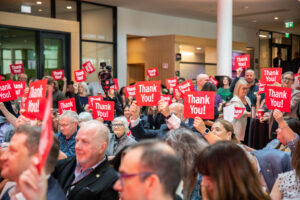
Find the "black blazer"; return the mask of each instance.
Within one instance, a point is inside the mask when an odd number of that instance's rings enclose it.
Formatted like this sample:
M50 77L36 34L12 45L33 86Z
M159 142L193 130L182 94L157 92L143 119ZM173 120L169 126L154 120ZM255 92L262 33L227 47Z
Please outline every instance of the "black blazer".
M69 191L68 198L70 200L98 200L102 199L109 200L118 200L118 193L113 190L113 184L117 181L118 177L116 171L110 167L107 158L98 166L97 166L95 170L75 184L73 189ZM72 183L75 177L74 173L76 166L76 156L58 161L54 173L53 171L53 176L56 178L66 194L71 186Z

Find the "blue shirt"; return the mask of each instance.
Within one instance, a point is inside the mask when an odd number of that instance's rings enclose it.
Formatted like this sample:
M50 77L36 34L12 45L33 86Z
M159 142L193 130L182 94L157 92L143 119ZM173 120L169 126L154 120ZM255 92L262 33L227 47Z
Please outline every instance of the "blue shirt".
M62 132L57 133L56 137L57 136L58 137L60 144L60 150L64 152L67 156L68 157L76 156L75 155L75 147L77 131L68 139L66 139L66 138L62 133Z

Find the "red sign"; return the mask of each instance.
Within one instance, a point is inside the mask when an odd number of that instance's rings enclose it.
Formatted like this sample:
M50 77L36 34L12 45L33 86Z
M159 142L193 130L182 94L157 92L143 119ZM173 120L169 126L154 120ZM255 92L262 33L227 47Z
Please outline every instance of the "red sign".
M150 68L152 69L147 69L147 76L150 77L154 77L158 76L158 72L157 68Z
M52 70L52 76L54 80L62 80L64 77L64 70Z
M194 91L194 87L192 81L190 80L188 80L178 85L179 91L183 94L181 95L185 95L186 92L190 91Z
M17 99L17 98L14 87L13 82L12 80L6 80L8 81L4 81L0 82L0 102L4 102L13 100Z
M88 61L84 63L83 66L86 72L89 73L93 73L95 70L94 66L92 65L91 61Z
M18 63L20 64L14 64L10 65L11 73L14 74L19 74L24 73L24 67L22 63Z
M112 79L114 83L114 90L118 91L119 89L118 80L119 79L116 78Z
M29 87L28 98L32 99L35 98L46 98L47 81L47 79L43 79L43 80L36 81L31 83Z
M72 98L64 100L58 102L59 114L61 115L64 111L69 110L76 112L76 109L75 98Z
M183 98L183 95L180 91L178 87L179 86L177 86L173 88L173 96L177 101L179 97L182 98Z
M240 119L242 116L245 110L245 108L239 107L235 107L234 118L235 119Z
M219 82L213 77L211 76L209 76L209 81L215 85L217 86Z
M75 81L77 82L81 82L86 80L85 72L82 68L82 70L78 70L74 72L75 74Z
M173 77L175 78L166 79L166 85L167 89L173 88L177 86L178 85L178 81L177 77Z
M88 99L89 110L90 109L94 108L93 107L93 102L96 101L103 101L103 97L101 96L89 96Z
M135 85L131 85L133 86L126 86L125 89L125 97L128 98L129 96L133 96L133 98L136 94L136 89Z
M46 104L47 99L45 98L28 98L25 103L25 112L22 114L26 117L33 120L38 119L38 120L42 120L44 115L44 112Z
M24 95L25 89L26 81L14 81L13 83L15 90L15 92L18 97Z
M0 83L2 80L2 76L0 74Z
M291 96L292 90L291 88L287 88L271 86L266 86L265 90L265 102L268 109L272 110L277 109L283 112L290 112Z
M172 102L172 95L161 95L160 100L162 100L168 102L169 106Z
M261 71L261 82L265 84L274 84L276 82L281 83L282 69L283 68L263 68Z
M39 172L41 173L42 170L46 162L48 156L52 147L53 143L53 135L52 130L53 132L52 123L52 110L51 112L52 106L52 90L53 88L52 87L49 91L48 97L46 105L45 112L43 119L42 126L41 135L39 145L38 156L39 162L37 166Z
M160 100L161 82L162 81L145 81L143 82L136 82L135 86L136 88L136 97L137 105L140 106L154 106L158 105L158 101Z
M25 107L27 99L27 95L23 95L22 97L21 95L21 109L25 109Z
M260 82L259 81L258 86L259 86L258 93L259 94L265 93L265 88L266 84L264 84Z
M215 92L199 91L201 92L195 91L188 91L185 93L184 100L184 117L187 118L192 118L199 117L203 119L214 119L214 112Z
M99 117L103 119L103 120L112 121L114 120L114 110L115 102L111 101L94 101L93 108L93 118L95 119L99 118Z
M249 68L250 66L250 56L249 54L247 55L235 56L235 67L236 69L241 68Z

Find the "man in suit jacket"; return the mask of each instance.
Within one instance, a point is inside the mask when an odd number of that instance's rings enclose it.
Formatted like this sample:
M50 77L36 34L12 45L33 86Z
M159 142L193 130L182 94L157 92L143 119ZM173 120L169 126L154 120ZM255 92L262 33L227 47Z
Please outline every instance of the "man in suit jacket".
M282 55L280 51L277 53L277 57L273 59L273 67L274 67L278 68L276 67L281 68L283 67L283 61L281 57Z
M53 176L57 178L58 181L64 190L69 200L82 200L86 199L91 200L95 199L116 200L118 199L118 193L113 190L113 185L118 178L117 173L109 165L105 152L109 142L109 130L104 124L95 120L94 120L83 123L78 131L76 138L75 151L75 156L58 162L54 171Z
M3 195L2 200L8 200L17 196L25 196L26 199L30 199L26 195L22 193L22 190L20 190L19 179L22 173L28 169L31 164L33 159L37 159L38 155L38 151L41 131L41 129L37 127L33 127L25 125L21 125L15 129L15 133L12 138L7 151L1 156L1 160L3 163L3 167L1 171L1 176L8 179L9 181L16 182L16 184L8 189ZM48 177L47 200L65 200L66 198L64 193L62 189L56 180L56 179L51 176ZM54 169L58 157L59 151L59 143L58 139L54 136L54 141L48 157L46 162L45 169L46 174L50 174Z

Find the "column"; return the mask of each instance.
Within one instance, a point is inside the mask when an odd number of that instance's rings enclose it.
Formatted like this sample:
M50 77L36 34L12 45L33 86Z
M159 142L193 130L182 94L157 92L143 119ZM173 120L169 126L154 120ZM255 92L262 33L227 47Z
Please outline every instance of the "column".
M217 75L226 75L230 77L231 77L232 73L232 0L218 0L217 5Z

